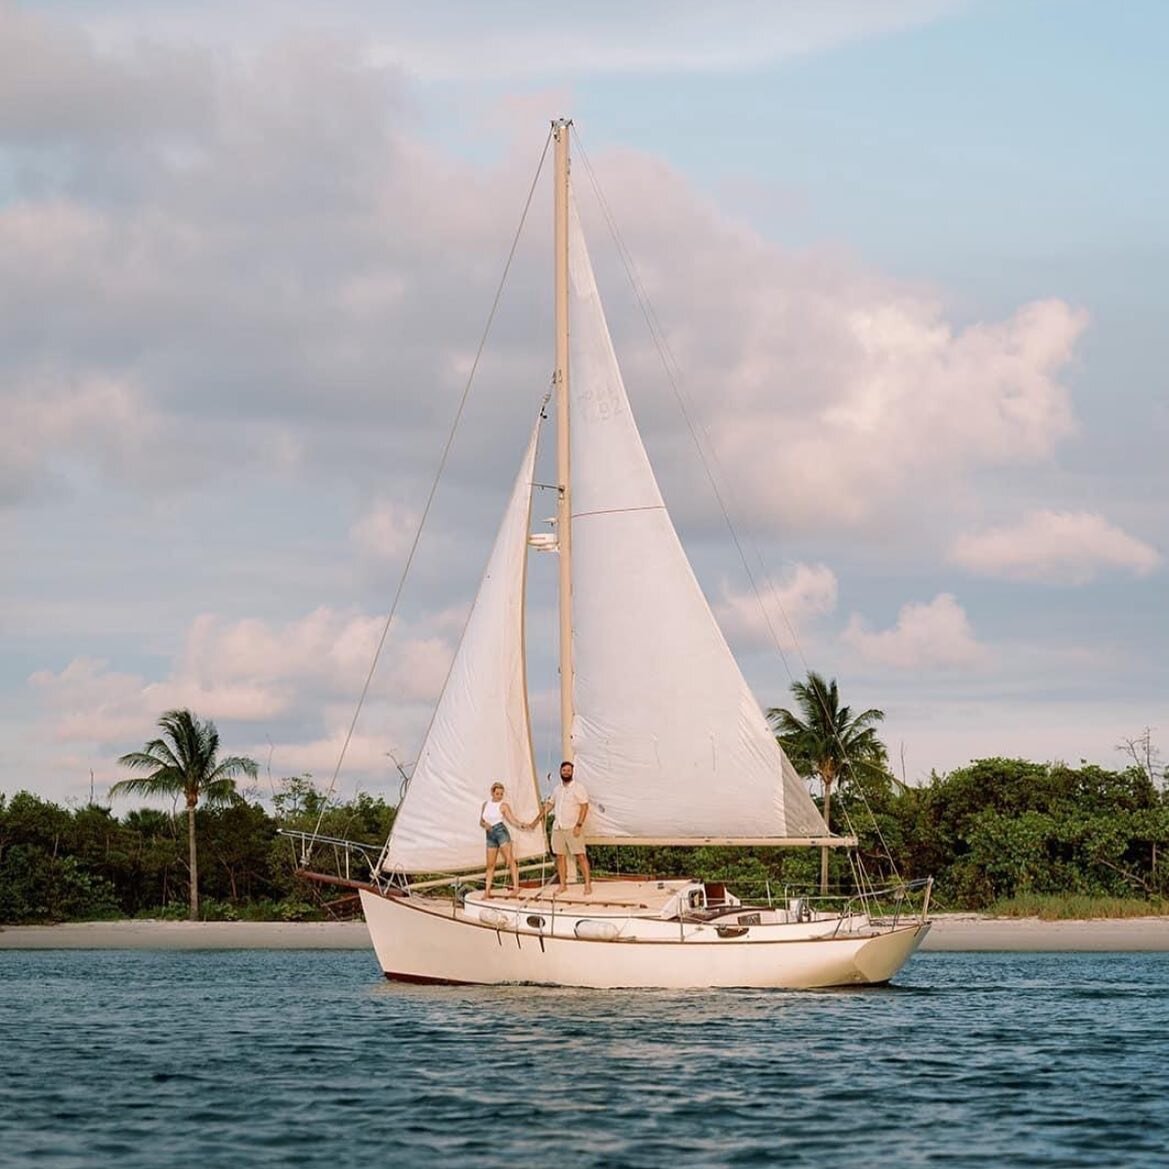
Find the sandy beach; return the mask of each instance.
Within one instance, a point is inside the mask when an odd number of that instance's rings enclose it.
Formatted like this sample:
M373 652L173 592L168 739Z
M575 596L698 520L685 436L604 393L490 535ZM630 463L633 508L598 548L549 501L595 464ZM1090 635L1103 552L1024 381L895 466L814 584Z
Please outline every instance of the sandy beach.
M0 926L0 949L159 949L192 950L261 949L367 949L371 945L363 922L297 923L273 922L252 923L244 922L195 923L133 920L129 921L76 923L48 926ZM923 947L925 951L1012 952L1078 951L1117 952L1148 951L1169 952L1169 917L1067 921L986 917L974 914L939 914Z
M1169 917L1158 917L1047 921L1036 918L994 918L976 914L942 914L933 919L933 927L922 948L927 951L1012 952L1078 951L1083 952L1169 952Z

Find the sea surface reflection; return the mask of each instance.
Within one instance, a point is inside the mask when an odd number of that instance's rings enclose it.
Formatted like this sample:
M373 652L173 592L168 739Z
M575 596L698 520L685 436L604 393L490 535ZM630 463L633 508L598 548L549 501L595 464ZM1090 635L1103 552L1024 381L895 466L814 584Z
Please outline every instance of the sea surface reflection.
M918 954L892 987L855 992L601 992L527 988L427 988L382 982L371 954L360 952L0 952L0 1164L120 1169L289 1165L486 1166L897 1165L1164 1166L1169 1145L1169 954Z

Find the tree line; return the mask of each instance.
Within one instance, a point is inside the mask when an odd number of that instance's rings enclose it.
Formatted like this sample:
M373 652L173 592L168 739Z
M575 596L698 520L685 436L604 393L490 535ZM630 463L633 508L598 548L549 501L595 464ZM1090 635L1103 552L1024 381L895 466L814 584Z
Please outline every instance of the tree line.
M131 917L187 919L192 911L188 815L146 807L117 816L111 808L94 803L73 809L24 791L0 797L0 923L27 923ZM319 891L296 876L301 859L290 840L277 834L280 827L312 832L322 814L320 833L364 841L378 849L388 835L395 809L383 800L363 793L345 802L328 804L310 778L302 776L280 780L275 797L262 802L254 789L219 806L198 807L193 816L197 849L198 917L203 920L311 920L329 916L329 902L338 891ZM321 844L312 858L312 868L340 875L342 868L329 848Z
M813 674L793 688L796 710L770 712L779 737L801 774L819 777L820 805L835 831L858 837L855 854L819 849L598 848L591 851L598 871L723 878L752 896L828 886L848 891L857 881L856 864L875 882L933 877L938 908L976 910L1026 895L1140 898L1157 907L1169 891L1169 802L1162 772L1148 752L1120 770L1003 758L985 758L914 787L891 776L875 729L881 711L852 712L840 703L836 685ZM27 792L0 797L0 924L141 916L273 919L319 918L352 909L343 891L310 885L296 875L303 859L280 827L361 842L377 851L388 835L396 809L382 798L361 793L346 801L329 801L307 775L282 778L264 800L254 785L255 763L237 756L221 759L215 727L184 711L171 711L160 720L161 736L121 761L140 775L114 786L113 796L148 794L173 800L171 812L147 807L119 814L99 803L69 808ZM312 869L341 876L344 858L322 843L311 858ZM238 776L254 784L240 791Z

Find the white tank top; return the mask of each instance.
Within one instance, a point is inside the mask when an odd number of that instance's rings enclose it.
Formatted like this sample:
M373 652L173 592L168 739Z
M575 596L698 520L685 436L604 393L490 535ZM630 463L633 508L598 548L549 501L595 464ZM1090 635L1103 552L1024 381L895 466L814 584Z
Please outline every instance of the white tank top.
M489 800L484 805L482 816L483 821L492 826L503 822L503 817L501 806L503 801L493 801Z

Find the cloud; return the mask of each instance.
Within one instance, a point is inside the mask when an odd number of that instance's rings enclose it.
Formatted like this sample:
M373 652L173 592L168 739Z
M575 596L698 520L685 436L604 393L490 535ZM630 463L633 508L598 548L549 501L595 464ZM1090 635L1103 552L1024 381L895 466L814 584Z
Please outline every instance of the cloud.
M510 40L511 62L562 37L590 47L571 63L574 70L730 70L931 19L945 4L754 5L749 21L711 17L708 5L621 8L637 33L614 41L607 6L579 6L555 27L516 6L307 6L55 5L56 20L0 2L0 410L0 497L18 506L47 484L84 495L71 512L65 497L54 518L106 536L116 525L89 521L105 511L128 517L111 560L133 543L168 563L162 580L107 574L79 600L46 555L25 589L69 630L68 649L29 639L20 658L55 664L35 677L45 725L7 736L20 745L43 736L118 752L142 742L165 707L182 703L223 721L233 744L277 742L279 768L323 770L344 732L380 626L376 599L351 607L352 565L333 573L318 555L324 522L343 539L352 498L375 501L351 526L350 548L391 557L422 498L464 380L550 113L533 114L528 94L472 113L491 132L464 150L420 112L407 75L484 77L508 62L484 51L480 20L531 26L533 41ZM855 258L822 249L794 251L721 211L686 176L645 152L624 149L591 158L683 374L682 389L728 489L735 517L765 531L872 534L947 507L990 466L1044 466L1078 427L1064 373L1075 365L1086 314L1060 299L1039 300L975 323L957 324L942 295L880 275ZM548 199L538 194L428 532L450 550L429 603L451 607L396 630L353 749L376 771L384 732L409 755L417 745L451 654L481 562L470 528L489 540L549 367ZM712 508L660 362L626 290L579 157L574 174L631 399L685 536ZM975 666L986 656L954 600L905 607L895 629L874 632L854 616L845 639L876 663ZM836 580L824 565L804 564L767 593L804 624L834 611ZM239 504L236 544L207 551L236 575L203 575L182 542L228 526L201 508L217 491ZM730 635L751 647L768 636L755 599L727 591L717 607ZM46 546L59 536L29 507L18 525ZM174 629L183 643L154 666L142 661ZM153 607L153 644L145 644L138 604Z
M928 783L932 770L942 773L975 760L998 756L1075 764L1084 758L1108 769L1124 767L1125 761L1114 745L1162 719L1164 707L1144 696L1113 697L1098 690L1088 697L1049 699L1037 694L975 697L950 697L936 692L913 701L886 707L887 718L882 725L882 737L891 745L900 743L898 774L903 762L909 783Z
M989 659L988 650L977 642L965 612L952 595L943 593L928 603L908 603L900 609L896 626L888 630L871 632L860 615L853 615L840 638L867 661L896 669L970 668L984 666Z
M204 684L190 678L174 677L156 682L110 669L105 661L78 658L58 673L42 671L30 678L45 711L51 739L66 748L50 755L56 767L83 777L89 768L95 769L99 799L111 783L126 776L116 763L117 756L138 747L157 733L157 719L167 708L186 707L218 724L224 751L269 762L274 776L310 772L319 779L333 776L352 715L352 704L314 702L305 695L294 705L288 693L264 680ZM346 750L342 783L351 786L354 776L381 781L389 774L386 752L394 750L394 739L383 730L381 721L373 717L355 731ZM320 736L304 740L275 728L289 725L296 706L296 731L320 725ZM416 721L409 723L398 722L417 734ZM79 793L84 781L74 780L73 789ZM396 778L391 778L389 788L396 790ZM270 726L276 732L261 735Z
M419 516L413 510L391 500L382 499L377 501L351 525L349 534L351 543L362 557L374 563L395 562L408 552L417 531Z
M978 574L994 577L1062 584L1083 584L1093 579L1099 571L1124 570L1141 577L1150 574L1162 564L1162 558L1155 548L1123 531L1094 512L1031 511L1015 524L988 528L981 532L964 534L956 539L949 553L950 561Z
M384 617L342 612L323 607L282 626L255 619L227 622L208 615L197 618L189 631L176 667L176 681L209 693L218 685L248 684L263 688L273 695L273 714L292 709L294 691L304 689L316 699L356 696L371 662L384 626ZM454 649L445 638L429 634L425 626L408 631L399 626L387 638L386 661L374 694L390 696L397 702L432 702L438 698ZM253 718L248 712L223 709L222 717Z
M321 608L280 626L256 620L226 621L208 614L195 619L167 676L155 679L110 668L106 660L78 657L60 671L39 670L28 679L39 697L48 738L64 744L90 744L102 756L122 754L151 736L161 711L182 706L218 723L232 750L266 756L270 740L285 771L321 770L327 751L332 772L382 629L384 618ZM415 750L453 657L453 643L424 621L413 628L392 629L385 650L385 661L370 691L360 728L346 758L347 774L384 772L384 754L396 740ZM446 632L456 617L446 609L436 614L432 625Z
M15 502L63 474L68 463L89 461L115 481L132 482L138 481L146 464L153 461L164 425L140 387L131 381L93 371L75 371L61 375L38 370L0 392L6 414L5 425L0 431L0 505Z
M120 741L149 726L150 721L143 722L143 691L145 684L141 677L109 669L106 661L81 657L75 659L59 672L40 670L30 676L29 683L37 690L51 725L51 738L59 742L92 742L107 744ZM161 710L152 713L156 719Z
M125 125L129 148L112 133L77 135L63 149L49 112L34 108L53 92L63 36L77 59L146 87L134 100L152 110L187 77L147 66L156 47L142 43L132 58L101 54L79 34L3 7L0 17L22 28L23 74L45 81L19 90L26 114L18 147L28 164L5 168L6 196L0 203L0 395L6 405L49 369L62 384L120 383L137 389L139 416L156 416L164 433L181 432L162 460L132 462L141 483L156 492L221 475L226 465L279 475L311 465L319 476L378 477L382 490L409 491L413 476L433 465L436 426L447 424L498 275L499 254L534 161L534 147L484 168L454 161L413 137L396 76L362 63L360 49L330 40L277 43L243 65L207 53L204 61L210 113L175 136L140 134L131 112L98 86L90 116ZM539 320L544 281L502 314L457 453L474 453L488 475L506 450L496 439L514 417L526 419L533 403L514 397L517 412L474 410L496 387L542 384L546 358L533 333L512 327L520 315ZM15 498L34 487L53 452L8 462L4 494ZM0 150L15 150L12 126L0 130ZM526 253L517 267L517 283L536 265ZM36 419L17 419L37 437Z
M955 496L979 468L1049 462L1060 442L1076 432L1070 395L1060 378L1088 321L1085 313L1056 298L1025 304L1005 319L958 327L947 320L941 300L870 272L854 261L824 252L793 253L776 245L697 197L686 181L659 162L628 151L608 155L596 165L622 228L683 378L683 391L698 430L728 486L735 512L761 525L836 529L894 525L905 502L917 509ZM621 321L614 326L636 409L658 430L676 410L654 347ZM670 495L694 501L702 486L680 476ZM677 453L691 441L674 423Z
M405 766L414 762L412 758L404 757L387 736L358 731L351 737L345 750L343 771L338 779L338 786L343 792L353 785L353 777L371 780L388 789L385 794L396 803L400 777L393 764L394 755ZM344 744L347 724L339 724L332 733L307 742L279 744L272 753L272 768L275 775L311 774L323 787L331 780ZM256 757L261 758L260 750L256 749ZM360 780L355 786L362 787Z
M613 0L598 0L586 5L566 5L550 21L547 7L536 0L510 0L505 4L484 5L477 0L437 0L427 4L388 0L373 6L360 0L336 0L325 8L308 0L259 0L244 7L219 0L209 0L197 6L157 3L146 6L112 0L95 12L87 6L75 6L75 13L107 47L125 46L146 35L187 44L229 38L234 47L256 48L275 26L307 34L365 42L369 61L390 63L428 81L508 80L513 84L551 76L575 77L634 72L715 74L755 68L932 22L961 6L959 0L837 0L832 5L813 0L736 0L713 7L701 0L645 0L632 6Z
M715 607L715 614L724 633L731 641L744 648L774 648L777 642L783 650L795 648L803 625L834 610L837 602L837 579L832 570L823 564L810 565L796 564L780 581L764 583L758 591L734 592L725 586L721 600Z
M634 7L607 0L566 10L549 22L546 8L533 0L506 8L460 5L456 36L452 36L451 5L395 7L391 37L382 38L372 56L392 61L427 79L521 78L639 72L678 73L721 73L760 68L788 58L825 51L842 44L926 23L957 6L937 0L902 0L877 4L858 0L826 5L810 0L739 0L735 5L712 7L701 0L645 0ZM621 22L621 36L614 36L614 20Z
M137 411L170 437L164 459L103 460L82 444L77 449L104 475L131 464L142 485L156 493L220 475L228 463L259 476L311 473L354 483L394 508L417 498L466 374L498 274L498 261L534 164L535 142L509 146L489 165L453 156L418 134L400 71L372 66L357 39L294 35L238 61L206 48L198 69L167 75L168 55L147 41L116 54L48 21L5 10L21 29L25 74L53 79L62 68L108 79L85 93L112 124L129 116L111 77L121 77L145 106L154 91L187 91L181 107L201 110L170 134L137 136L130 153L106 134L78 138L63 155L50 128L23 144L43 147L55 165L14 171L14 196L0 207L0 395L52 364L66 383L112 381L136 387ZM613 150L593 160L683 374L693 414L725 478L737 518L765 526L862 528L893 523L907 501L944 500L984 466L1045 461L1076 424L1060 372L1071 359L1086 316L1058 299L1027 304L1005 319L958 328L948 321L941 301L825 252L792 253L717 210L685 177L644 153ZM549 321L545 200L538 201L454 453L450 474L472 492L504 483L533 399L514 390L546 381ZM625 292L582 167L577 181L636 410L683 523L708 516L711 506L653 346ZM406 511L366 520L354 540L399 534ZM42 460L10 466L6 494L17 497L44 468ZM660 26L667 30L712 19L696 4ZM27 126L42 124L34 108L43 87L23 87ZM796 6L801 22L832 23L818 6ZM879 16L895 24L910 10L890 5ZM576 18L600 34L601 16Z
M0 139L29 144L95 138L133 140L157 134L169 136L205 124L210 114L213 97L205 53L185 51L154 41L147 51L135 51L117 56L98 54L89 36L63 22L49 21L7 0L0 0Z

